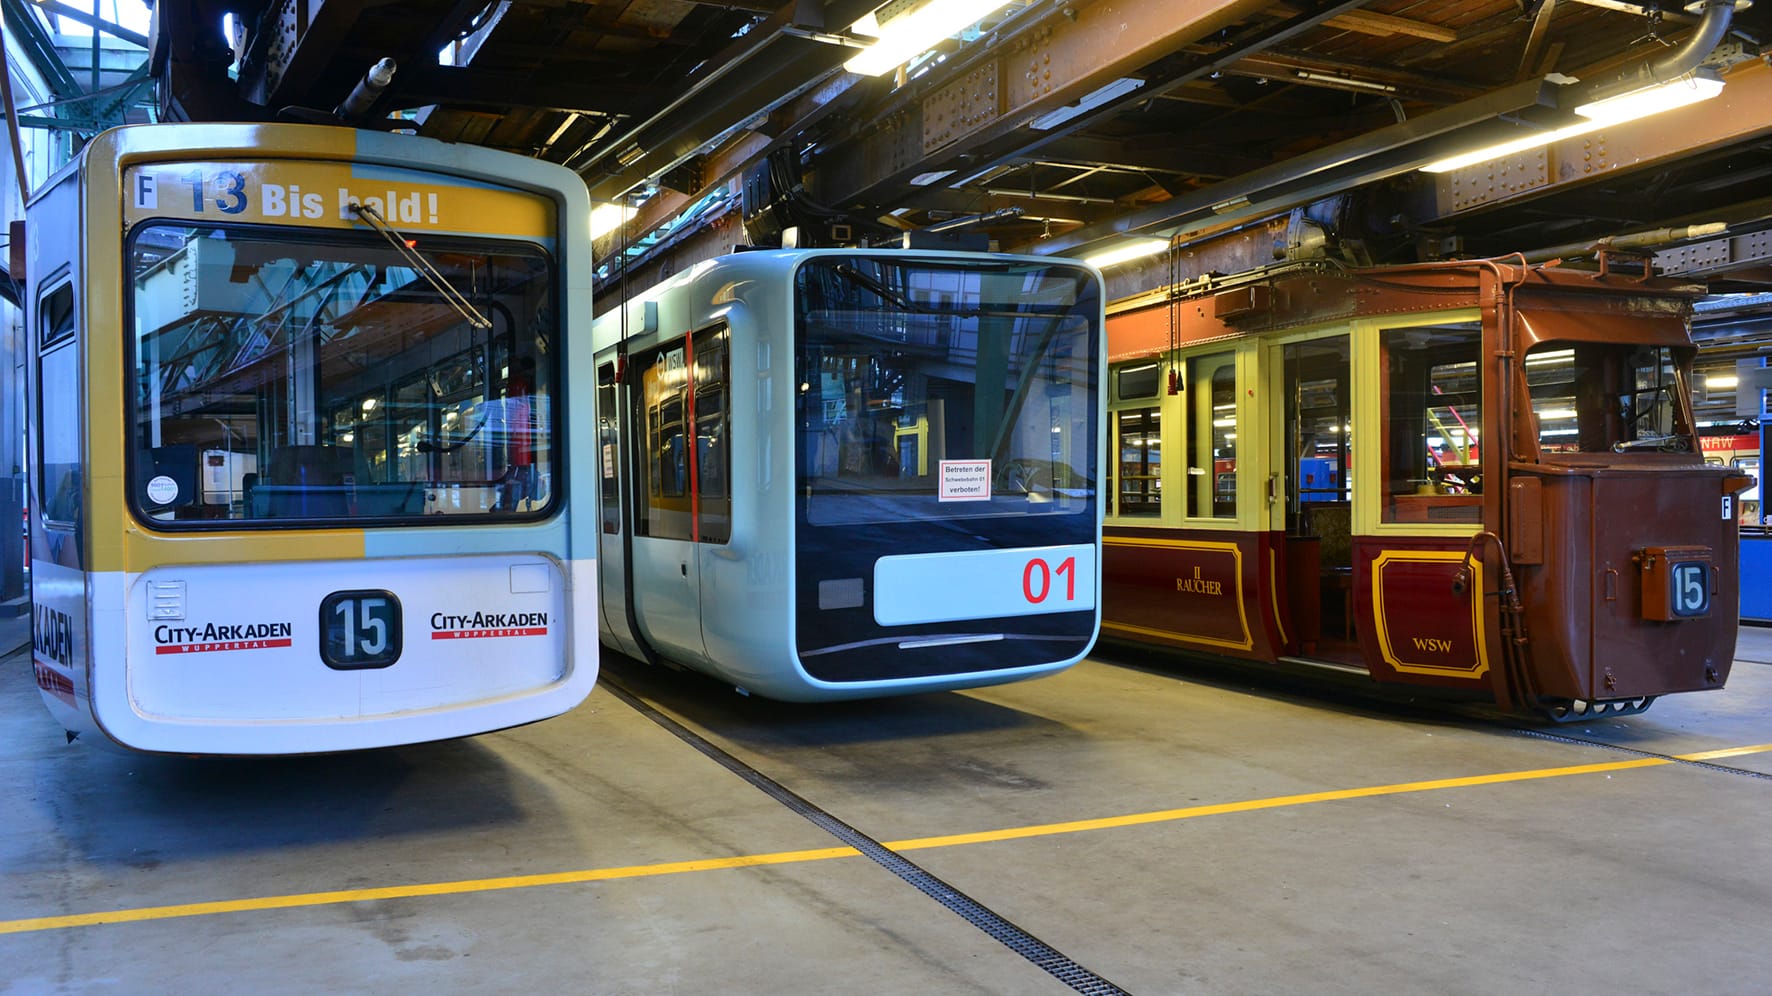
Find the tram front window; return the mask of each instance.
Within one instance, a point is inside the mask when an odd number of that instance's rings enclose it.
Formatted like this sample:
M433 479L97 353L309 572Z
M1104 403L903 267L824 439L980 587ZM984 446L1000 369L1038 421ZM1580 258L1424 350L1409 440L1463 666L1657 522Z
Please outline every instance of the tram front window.
M798 272L796 296L798 473L805 517L813 525L1069 513L1093 521L1095 502L1098 321L1101 306L1088 273L1074 267L1012 262L944 262L931 259L827 256L810 259Z
M432 515L498 517L539 513L550 507L557 451L552 430L554 313L552 263L534 246L440 238L418 248L471 307L459 308L408 261L379 239L341 234L157 223L138 227L129 240L129 310L133 363L130 387L132 500L140 516L157 526L194 527L261 520L400 520Z
M1574 453L1692 452L1691 417L1688 403L1692 350L1624 343L1573 343L1555 341L1537 344L1526 356L1525 370L1541 454Z

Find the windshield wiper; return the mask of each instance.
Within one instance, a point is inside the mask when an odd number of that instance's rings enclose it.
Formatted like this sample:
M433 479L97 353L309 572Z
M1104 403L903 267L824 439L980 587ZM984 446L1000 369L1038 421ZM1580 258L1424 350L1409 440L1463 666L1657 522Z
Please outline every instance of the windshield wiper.
M373 205L353 200L350 204L351 209L361 218L425 278L430 285L474 328L489 331L493 323L477 310L424 255L417 251L412 242L392 227Z

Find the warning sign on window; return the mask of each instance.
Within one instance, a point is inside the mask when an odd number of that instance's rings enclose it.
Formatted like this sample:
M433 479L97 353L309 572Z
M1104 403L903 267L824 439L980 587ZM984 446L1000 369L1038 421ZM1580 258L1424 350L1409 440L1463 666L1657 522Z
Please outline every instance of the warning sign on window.
M939 476L938 499L943 502L956 501L988 501L991 497L991 461L944 461L939 462Z

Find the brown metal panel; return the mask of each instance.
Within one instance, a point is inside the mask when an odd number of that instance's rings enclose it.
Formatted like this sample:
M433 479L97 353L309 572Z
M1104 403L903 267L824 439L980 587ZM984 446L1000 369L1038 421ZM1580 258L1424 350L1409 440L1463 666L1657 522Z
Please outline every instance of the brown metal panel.
M1544 523L1542 481L1536 477L1517 477L1509 482L1509 505L1508 546L1511 560L1514 565L1530 565L1543 563L1545 558Z

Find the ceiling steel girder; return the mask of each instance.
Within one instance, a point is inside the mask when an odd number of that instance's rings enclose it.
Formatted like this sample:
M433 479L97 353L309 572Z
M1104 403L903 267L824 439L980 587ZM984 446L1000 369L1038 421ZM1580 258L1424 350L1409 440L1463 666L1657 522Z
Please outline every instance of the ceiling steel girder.
M1657 252L1655 259L1656 267L1661 273L1702 278L1737 270L1749 264L1772 265L1772 231L1757 231L1738 235L1728 236Z
M279 100L279 92L304 92L313 79L323 72L334 50L341 48L369 3L317 0L274 0L264 8L253 30L250 48L241 60L237 88L238 95L251 103L273 108L284 101Z
M1106 84L1260 12L1268 5L1256 0L1099 0L1066 5L996 40L969 58L965 49L936 82L907 87L874 113L860 114L853 129L820 157L817 195L829 204L864 204L880 201L909 185L910 178L972 152L984 144L1018 132L1020 138L1058 138L1062 129L1045 136L1024 130L1026 123L1042 114L1074 104Z
M1423 177L1413 199L1412 219L1426 223L1529 198L1535 198L1628 171L1658 166L1678 158L1772 134L1772 68L1757 60L1740 66L1726 76L1726 85L1717 97L1669 113L1613 126L1546 146L1441 174Z
M61 99L77 97L85 93L85 89L76 81L56 50L53 41L22 0L0 0L0 6L7 28L22 47L24 56L43 76L52 94Z
M703 160L704 185L699 191L683 192L662 189L641 206L637 215L623 231L648 233L658 228L716 187L725 184L729 193L736 197L738 193L737 183L745 170L788 139L760 131L749 131L738 135ZM785 104L773 115L802 126L816 123L843 106L840 100L860 79L850 74L837 74ZM635 241L637 237L620 237L613 233L593 245L593 259L606 259Z
M614 257L645 234L655 231L695 203L723 185L735 204L739 194L738 184L742 168L765 155L771 144L769 137L751 132L710 156L704 164L704 175L713 179L698 191L687 193L662 189L641 207L634 218L621 228L594 240L592 247L592 259L600 261Z
M1047 241L1031 250L1043 254L1075 253L1093 244L1128 235L1167 237L1187 236L1275 214L1357 186L1409 172L1460 147L1480 146L1518 135L1515 126L1502 118L1524 118L1555 111L1557 86L1541 79L1514 84L1465 102L1310 152L1122 216L1108 224L1092 226Z
M643 109L640 96L630 88L536 79L459 67L426 65L407 70L404 66L396 99L380 99L375 106L379 112L433 105L446 105L453 109L517 107L557 112L609 116L633 115Z
M95 16L91 11L82 11L54 0L33 0L48 13L56 14L125 41L146 49L150 43L147 37Z
M704 73L685 82L682 92L643 122L606 141L585 160L570 164L583 175L594 199L612 200L682 163L725 134L793 99L836 69L850 56L852 50L802 37L788 29L843 29L875 6L874 0L829 0L823 4L789 3L709 62Z
M841 209L866 196L884 197L895 206L952 200L940 187L919 194L909 180L943 160L925 154L932 147L948 160L990 141L1006 142L1022 153L1068 136L1088 115L1045 133L1029 132L1023 124L1038 114L1080 101L1101 85L1260 12L1267 5L1249 0L1100 0L1056 7L1042 19L1007 22L997 35L965 49L920 80L880 100L866 100L874 82L840 73L818 89L815 105L825 114L840 102L853 125L847 133L825 139L806 179L811 197ZM1196 76L1269 44L1278 43L1359 6L1360 0L1322 3L1263 33L1258 41L1200 59ZM994 79L1006 59L1037 60L1046 69L1029 73L1019 86L1001 88L1009 102L996 100ZM651 201L633 230L643 231L682 207L673 200L673 210L656 209ZM935 106L946 127L927 140L920 123L927 105ZM622 184L592 185L593 196L608 200ZM806 134L813 117L789 114L797 134ZM1186 83L1178 78L1139 94L1139 100ZM1042 206L1042 213L1069 216L1077 213L1073 205ZM967 88L984 88L984 108L976 108ZM804 99L787 106L796 110Z

